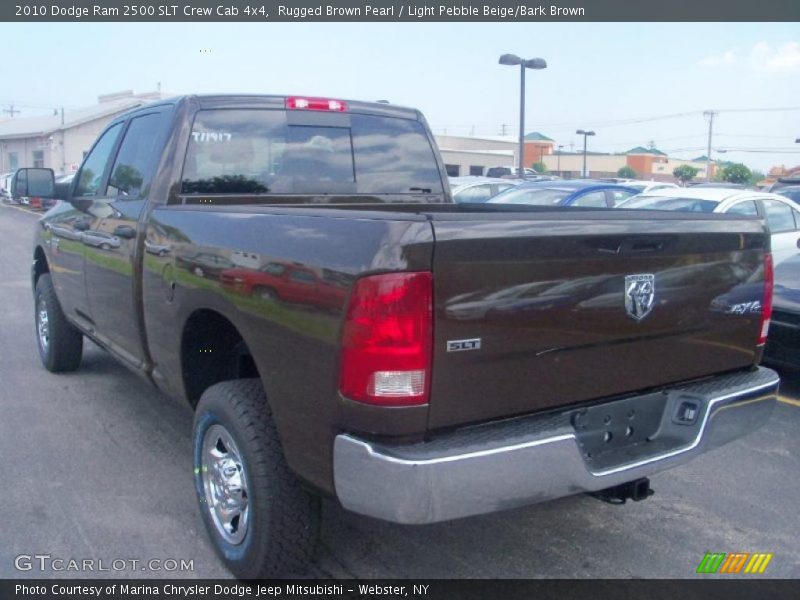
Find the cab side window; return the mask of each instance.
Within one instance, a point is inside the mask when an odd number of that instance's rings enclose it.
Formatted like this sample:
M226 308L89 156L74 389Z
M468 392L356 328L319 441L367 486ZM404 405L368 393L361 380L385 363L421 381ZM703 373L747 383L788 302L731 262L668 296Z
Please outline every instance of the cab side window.
M590 192L583 195L574 200L571 205L581 207L604 208L608 207L605 194L603 191L593 191L595 192Z
M476 185L466 189L456 195L456 202L463 203L483 203L492 197L491 186L489 185Z
M110 128L103 134L89 154L81 167L74 193L74 197L98 196L105 172L118 138L122 130L122 123L118 123Z
M611 206L615 206L621 203L636 194L632 191L618 190L607 190L611 201Z
M107 192L108 196L118 196L134 198L138 196L144 183L144 179L154 158L154 151L167 113L153 113L132 119L121 145L110 176Z
M758 216L758 212L757 207L755 202L751 200L744 200L746 201L739 202L730 207L727 211L727 213L731 214L750 215L754 216Z
M792 208L782 202L774 200L764 200L764 204L766 211L767 222L771 233L778 233L795 230L796 226Z

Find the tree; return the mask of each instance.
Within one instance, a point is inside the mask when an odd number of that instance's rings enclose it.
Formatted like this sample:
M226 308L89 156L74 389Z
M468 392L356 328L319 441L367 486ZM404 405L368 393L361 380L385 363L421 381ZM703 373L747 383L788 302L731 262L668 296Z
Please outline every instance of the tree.
M540 161L533 164L532 167L536 172L541 174L545 174L549 171L545 163Z
M743 164L739 163L735 163L727 166L723 169L722 175L724 181L734 183L745 183L749 182L752 176L751 170Z
M766 178L766 176L763 172L756 170L752 170L750 179L748 183L754 186L758 184L758 183Z
M698 169L695 168L689 165L684 164L677 167L673 171L673 176L680 180L684 184L693 179L698 173Z
M621 178L633 179L637 179L637 174L633 168L627 165L619 168L617 172L617 176Z

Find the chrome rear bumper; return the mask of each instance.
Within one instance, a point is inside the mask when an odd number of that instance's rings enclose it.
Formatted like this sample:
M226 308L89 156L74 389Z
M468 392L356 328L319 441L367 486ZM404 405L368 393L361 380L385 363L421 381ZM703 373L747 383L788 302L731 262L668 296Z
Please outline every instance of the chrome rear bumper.
M344 507L355 512L394 522L412 524L430 523L507 509L583 492L596 491L641 478L686 462L695 456L758 429L769 419L776 400L779 378L774 371L761 367L754 371L723 376L662 392L676 399L691 398L700 408L696 424L687 439L679 440L665 432L677 430L666 409L659 429L653 439L618 453L621 461L600 466L586 455L572 422L574 409L555 415L522 418L483 426L466 428L428 442L399 446L382 445L346 434L336 436L334 448L334 480L337 497Z

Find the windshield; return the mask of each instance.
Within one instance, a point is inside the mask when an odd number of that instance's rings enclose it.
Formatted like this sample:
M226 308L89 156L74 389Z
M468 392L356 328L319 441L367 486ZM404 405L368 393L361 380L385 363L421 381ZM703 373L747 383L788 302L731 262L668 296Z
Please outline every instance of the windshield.
M647 196L641 195L632 198L621 205L620 208L633 209L644 209L663 210L687 212L698 212L711 213L719 205L716 201L688 198L682 198L658 196Z
M550 206L558 205L561 201L572 193L570 190L557 189L537 188L520 189L516 189L508 190L492 198L489 203L525 204L527 205Z

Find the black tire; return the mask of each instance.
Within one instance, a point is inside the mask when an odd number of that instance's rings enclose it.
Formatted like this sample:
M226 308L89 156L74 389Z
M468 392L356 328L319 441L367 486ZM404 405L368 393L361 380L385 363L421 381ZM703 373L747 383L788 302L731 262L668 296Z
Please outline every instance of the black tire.
M42 363L50 372L65 372L77 370L81 362L83 345L83 334L66 319L58 300L49 273L41 274L36 284L34 312L36 328L37 345ZM43 321L40 310L46 312L46 323L45 327L46 339L43 339Z
M260 286L255 289L255 294L264 300L271 301L277 301L279 298L274 288L266 286Z
M319 534L320 498L304 489L286 462L263 387L259 379L244 379L219 383L207 389L198 403L194 423L194 461L195 487L203 520L215 548L232 573L242 579L274 578L304 573L313 558ZM219 425L229 434L241 459L237 464L243 478L249 512L245 520L247 524L241 541L232 544L222 533L207 499L204 475L210 470L203 460L207 432L212 440L219 429Z

